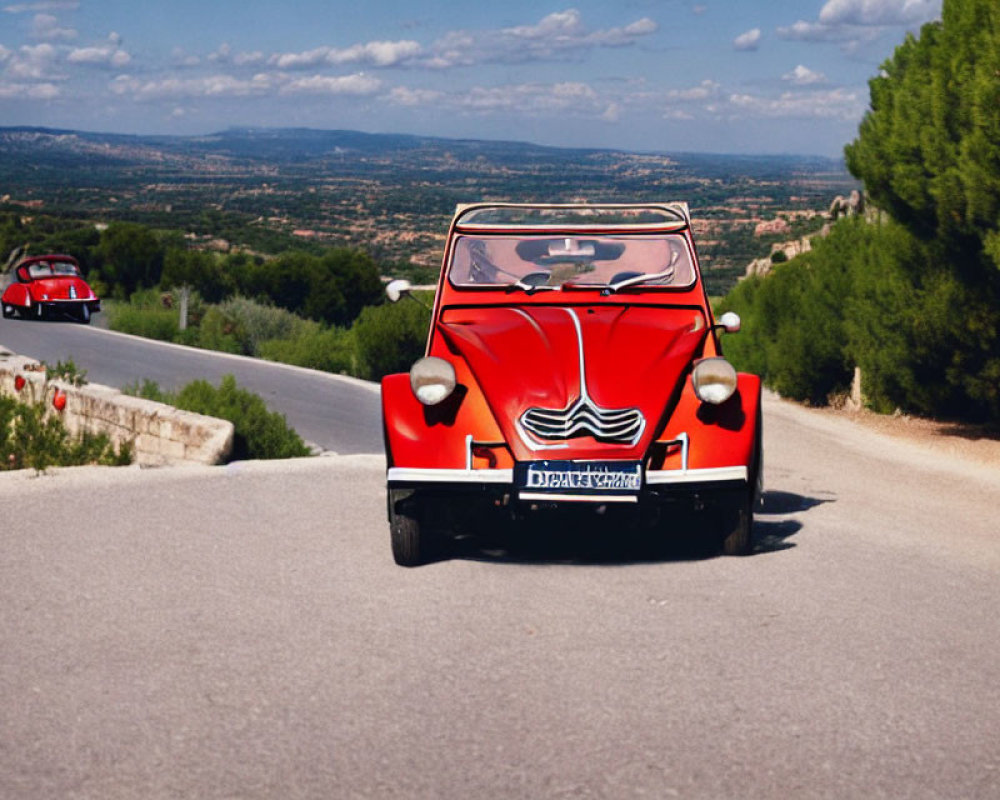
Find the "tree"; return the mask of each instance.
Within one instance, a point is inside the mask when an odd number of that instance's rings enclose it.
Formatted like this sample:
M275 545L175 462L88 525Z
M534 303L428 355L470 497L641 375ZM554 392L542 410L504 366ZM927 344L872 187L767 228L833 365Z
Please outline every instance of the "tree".
M858 138L845 149L849 170L864 182L871 199L920 238L939 238L974 255L985 247L995 267L1000 265L1000 109L1000 8L994 0L944 0L941 22L925 24L918 39L910 34L883 65L881 73L870 81L871 108L860 125Z
M137 223L113 222L103 231L95 252L101 277L109 285L116 296L127 298L137 289L157 286L160 282L164 253L160 242L150 229Z

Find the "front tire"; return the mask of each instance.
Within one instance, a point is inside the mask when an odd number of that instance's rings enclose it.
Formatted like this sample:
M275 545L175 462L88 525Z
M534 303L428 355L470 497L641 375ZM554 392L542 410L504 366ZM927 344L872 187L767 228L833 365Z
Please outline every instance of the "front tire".
M753 550L752 527L752 515L751 500L749 496L745 501L740 502L736 508L727 516L729 520L721 550L724 556L742 556L749 555Z
M388 489L388 510L392 553L396 564L406 567L413 567L425 564L433 559L430 537L423 521L422 506L411 492Z
M91 320L91 313L90 309L88 305L85 304L81 306L80 317L80 322L83 324L89 324Z
M13 305L8 304L4 303L2 308L3 318L14 318L16 309Z

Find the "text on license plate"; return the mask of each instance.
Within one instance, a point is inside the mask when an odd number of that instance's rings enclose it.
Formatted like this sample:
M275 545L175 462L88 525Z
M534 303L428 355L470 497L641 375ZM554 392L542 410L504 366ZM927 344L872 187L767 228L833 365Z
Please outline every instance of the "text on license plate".
M519 488L531 492L557 492L561 493L608 494L635 493L641 489L642 477L641 463L637 461L615 462L538 461L518 464L515 473L515 481Z

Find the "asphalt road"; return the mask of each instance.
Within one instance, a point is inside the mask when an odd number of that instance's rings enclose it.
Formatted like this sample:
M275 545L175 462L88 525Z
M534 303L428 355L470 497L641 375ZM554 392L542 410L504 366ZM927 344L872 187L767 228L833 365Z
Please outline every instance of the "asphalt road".
M303 438L325 450L346 454L382 452L381 424L376 385L321 372L186 347L180 347L73 323L0 318L0 344L14 352L54 364L72 358L79 368L86 370L89 381L119 388L149 379L155 381L165 390L178 389L190 381L203 378L217 385L225 374L234 374L239 385L261 395L271 409L284 414L288 422Z
M760 549L749 558L647 559L628 549L584 547L573 531L510 550L485 541L452 560L409 571L392 565L384 516L383 463L376 455L168 470L92 469L0 476L0 798L112 798L995 798L1000 796L1000 549L996 517L1000 471L955 462L768 398L765 406L766 510L755 523Z

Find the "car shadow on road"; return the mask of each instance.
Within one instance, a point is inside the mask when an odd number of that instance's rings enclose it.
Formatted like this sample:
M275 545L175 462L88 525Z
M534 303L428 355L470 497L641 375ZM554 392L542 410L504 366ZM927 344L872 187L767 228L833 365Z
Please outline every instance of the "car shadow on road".
M755 542L754 555L772 553L793 548L797 545L789 540L803 528L803 522L793 517L820 505L835 501L834 497L812 497L785 491L765 491L760 505L755 512L753 533Z
M613 566L662 562L703 560L718 557L718 549L705 535L704 521L688 520L663 528L638 527L598 518L590 519L575 517L571 524L557 524L551 519L488 525L450 539L442 558L493 562L543 565L555 564ZM834 498L811 497L783 491L765 492L753 522L754 556L779 552L797 546L790 539L803 528L803 523L795 517L821 504L833 502Z

